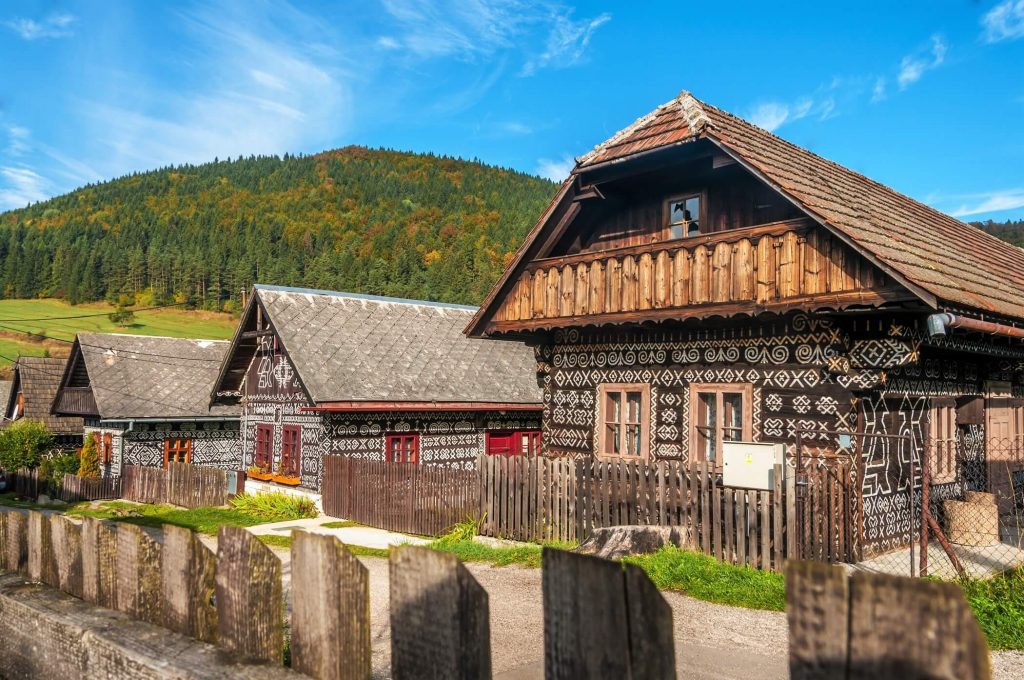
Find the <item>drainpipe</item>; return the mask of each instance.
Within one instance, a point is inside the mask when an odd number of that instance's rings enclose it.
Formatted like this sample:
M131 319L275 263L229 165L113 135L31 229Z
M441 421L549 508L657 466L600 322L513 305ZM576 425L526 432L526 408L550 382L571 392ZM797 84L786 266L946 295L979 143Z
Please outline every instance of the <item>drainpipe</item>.
M927 329L931 338L946 336L948 328L957 328L965 330L1020 339L1024 339L1024 328L1015 327L1004 324L965 317L950 313L938 313L930 315L927 319Z

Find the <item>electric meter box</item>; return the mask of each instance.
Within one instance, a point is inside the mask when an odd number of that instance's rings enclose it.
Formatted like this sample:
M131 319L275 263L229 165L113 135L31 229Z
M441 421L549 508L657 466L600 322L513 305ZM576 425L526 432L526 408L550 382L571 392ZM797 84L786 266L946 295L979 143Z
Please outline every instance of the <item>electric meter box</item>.
M723 442L723 486L768 490L774 489L774 468L776 464L782 465L783 475L785 471L784 458L785 445L780 444L745 442Z

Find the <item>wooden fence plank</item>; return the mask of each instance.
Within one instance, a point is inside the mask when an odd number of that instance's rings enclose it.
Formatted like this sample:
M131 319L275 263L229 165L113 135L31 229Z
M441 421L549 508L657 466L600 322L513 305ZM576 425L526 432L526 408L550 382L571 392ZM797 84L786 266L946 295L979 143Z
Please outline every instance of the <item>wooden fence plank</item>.
M226 651L247 659L272 663L278 665L282 663L283 648L282 565L273 552L254 535L240 527L221 526L218 535L216 586L217 631L218 645Z
M29 580L57 587L58 581L56 563L51 535L51 525L48 515L36 510L30 510L28 514L27 533L28 558L27 565L27 575Z
M292 535L291 558L292 581L302 586L293 590L291 629L292 669L321 680L362 680L371 677L371 643L368 571L336 537L295 530Z
M51 538L56 565L57 585L62 591L79 599L83 597L82 541L81 526L63 515L55 514L50 516L51 530Z
M828 680L845 678L849 635L848 618L849 597L847 577L841 567L815 562L790 561L786 568L786 607L789 635L789 664L791 680Z
M27 516L19 511L11 510L4 512L5 554L5 567L8 571L26 573L28 568L28 521Z
M164 626L171 630L202 641L216 643L217 613L213 603L216 587L216 557L190 529L164 524L161 567L161 585Z
M629 677L638 680L675 678L674 643L671 608L644 572L634 565L623 566L616 562L545 547L542 571L544 610L545 678L549 680L615 678Z
M161 572L161 546L154 537L137 525L121 523L116 532L116 571L115 608L138 620L160 625L163 618Z
M392 675L396 680L447 678L466 680L491 677L489 609L487 594L456 556L418 547L402 547L392 551L390 557L390 616L392 631L391 647Z
M117 525L111 522L90 517L84 517L82 528L82 550L83 598L86 602L107 608L116 608L116 581L117 567L116 563Z

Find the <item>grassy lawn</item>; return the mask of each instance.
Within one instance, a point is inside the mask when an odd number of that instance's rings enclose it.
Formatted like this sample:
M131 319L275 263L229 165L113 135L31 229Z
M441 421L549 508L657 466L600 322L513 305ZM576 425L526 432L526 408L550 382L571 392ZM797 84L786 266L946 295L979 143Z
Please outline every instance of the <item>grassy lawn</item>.
M139 504L122 501L107 501L92 509L87 503L73 505L66 511L66 515L83 517L87 516L152 527L159 527L164 523L188 528L200 533L214 535L222 525L244 527L262 524L265 520L233 508L207 507L187 509L166 505L153 505Z
M962 585L971 608L982 629L991 648L1020 650L1024 649L1024 567L1018 567L1015 571L1009 572L999 577L985 581L980 580L970 581Z
M192 311L175 308L140 312L136 313L134 323L127 327L116 326L105 316L115 308L107 303L92 303L73 306L59 300L49 299L0 299L0 326L5 326L0 343L0 354L11 357L21 354L41 355L44 348L42 344L28 337L29 333L70 340L80 331L128 333L132 334L217 339L229 339L234 331L237 320L230 314L202 311ZM103 314L84 318L42 320L48 317L63 317L90 314ZM8 361L0 360L0 367L7 365ZM34 321L22 321L26 319L41 319Z

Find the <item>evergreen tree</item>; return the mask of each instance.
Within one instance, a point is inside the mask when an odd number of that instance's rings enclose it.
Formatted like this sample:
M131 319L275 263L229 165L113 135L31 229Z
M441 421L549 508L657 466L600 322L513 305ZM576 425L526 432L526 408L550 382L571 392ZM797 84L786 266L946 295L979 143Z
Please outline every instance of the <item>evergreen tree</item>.
M86 438L80 454L80 464L78 469L77 476L82 477L98 477L101 475L98 450L96 440L96 435L92 432Z

